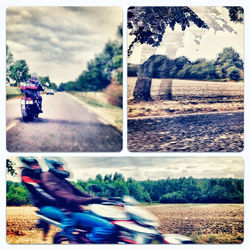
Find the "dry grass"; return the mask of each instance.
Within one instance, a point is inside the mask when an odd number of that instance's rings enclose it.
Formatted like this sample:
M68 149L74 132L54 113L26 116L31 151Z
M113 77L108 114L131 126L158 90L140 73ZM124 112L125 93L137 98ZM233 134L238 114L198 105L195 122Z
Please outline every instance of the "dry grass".
M38 218L35 212L37 209L33 207L29 207L23 206L25 207L7 207L7 217L6 226L7 242L10 244L53 244L53 236L58 229L54 226L52 226L50 231L46 240L43 240L43 235L42 231L37 229L35 225Z
M147 102L143 101L135 103L131 102L128 103L128 117L130 118L134 117L151 116L171 116L181 114L217 112L238 111L244 111L244 105L243 101L223 102L202 102L197 100L187 101L170 101L156 100L151 102Z
M147 116L171 116L180 114L201 113L236 111L242 111L244 108L244 83L215 82L182 80L173 79L172 91L173 100L160 100L157 96L160 92L161 81L165 79L152 79L151 94L154 100L146 102L145 101L133 102L133 91L135 84L136 78L129 77L128 80L128 118Z
M203 244L238 244L243 242L243 211L244 207L243 204L180 204L182 205L174 204L170 205L156 205L146 206L146 208L158 217L161 224L160 230L164 233L175 233L184 235L188 235L198 243ZM53 226L50 231L47 240L43 241L42 236L42 232L36 229L35 225L37 218L35 212L36 208L32 207L7 207L7 242L11 244L51 244L53 241L53 236L57 230L59 229Z

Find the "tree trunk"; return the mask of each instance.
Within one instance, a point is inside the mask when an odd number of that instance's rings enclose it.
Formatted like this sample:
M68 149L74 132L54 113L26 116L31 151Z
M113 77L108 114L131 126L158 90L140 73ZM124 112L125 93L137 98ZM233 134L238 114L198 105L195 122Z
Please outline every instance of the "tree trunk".
M173 80L171 79L162 79L159 91L159 96L160 100L172 100L173 96L172 98L172 88Z
M152 79L150 78L139 76L138 76L134 90L133 94L134 98L134 101L147 101L152 100L150 93L151 87Z

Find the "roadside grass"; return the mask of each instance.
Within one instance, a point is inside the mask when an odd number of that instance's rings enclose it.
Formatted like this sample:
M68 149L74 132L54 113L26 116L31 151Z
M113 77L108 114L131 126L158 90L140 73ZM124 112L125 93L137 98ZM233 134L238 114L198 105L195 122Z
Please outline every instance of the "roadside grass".
M7 100L12 98L16 98L17 97L22 96L22 94L19 87L6 87L6 98Z
M86 105L95 113L103 119L103 120L117 128L120 131L122 131L123 123L123 117L122 108L109 104L106 97L105 93L99 92L90 92L92 93L86 92L72 92L74 91L70 92L69 93L77 98Z

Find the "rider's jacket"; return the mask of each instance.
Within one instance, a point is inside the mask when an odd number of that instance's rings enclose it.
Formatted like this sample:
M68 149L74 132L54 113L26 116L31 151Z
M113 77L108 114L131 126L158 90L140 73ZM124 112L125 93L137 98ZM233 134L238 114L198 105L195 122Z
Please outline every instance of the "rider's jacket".
M82 211L82 209L79 205L86 205L90 203L94 203L101 200L100 199L100 198L92 196L79 190L75 186L65 179L59 177L54 173L50 171L41 174L41 180L43 184L44 188L45 191L57 200L57 202L56 206L60 208L64 208L69 210L72 211Z
M36 79L32 78L30 78L25 84L20 86L20 89L23 91L27 90L32 91L43 91L44 89L41 83L41 82Z
M23 184L25 185L29 192L31 196L32 202L33 205L39 208L45 206L53 206L57 203L56 199L46 192L45 192L43 184L40 178L41 175L36 175L27 169L23 169L21 173L21 179Z

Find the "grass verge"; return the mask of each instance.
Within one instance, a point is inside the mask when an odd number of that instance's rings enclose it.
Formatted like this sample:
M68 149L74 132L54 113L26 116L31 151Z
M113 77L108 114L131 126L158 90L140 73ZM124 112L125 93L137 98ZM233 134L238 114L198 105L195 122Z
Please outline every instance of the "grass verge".
M79 92L70 92L68 93L72 95L75 97L86 105L95 113L101 118L105 121L118 129L118 130L122 132L123 122L123 117L122 108L108 104L103 93L98 93L98 92L93 95L88 95L87 93Z
M6 98L7 100L12 98L16 98L17 97L22 96L22 94L19 87L6 87Z

